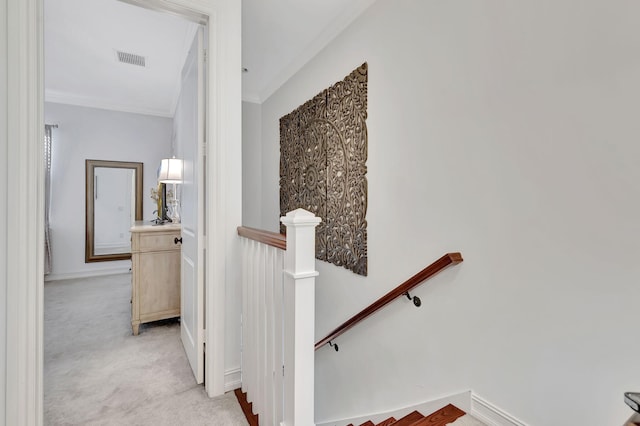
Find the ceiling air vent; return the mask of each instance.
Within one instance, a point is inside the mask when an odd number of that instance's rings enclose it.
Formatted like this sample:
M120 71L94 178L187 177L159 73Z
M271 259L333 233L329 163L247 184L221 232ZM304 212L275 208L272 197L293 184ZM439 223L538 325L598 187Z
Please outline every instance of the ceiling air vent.
M117 51L117 57L119 62L144 67L146 66L146 61L145 57L136 54L119 51Z

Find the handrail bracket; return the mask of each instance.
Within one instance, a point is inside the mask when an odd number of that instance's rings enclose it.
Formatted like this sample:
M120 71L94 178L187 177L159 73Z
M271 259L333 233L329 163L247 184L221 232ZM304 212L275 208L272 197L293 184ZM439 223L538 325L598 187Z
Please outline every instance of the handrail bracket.
M409 292L410 291L405 291L407 292L403 293L408 299L413 301L413 303L416 307L420 307L421 305L421 300L418 296L414 296L412 297Z

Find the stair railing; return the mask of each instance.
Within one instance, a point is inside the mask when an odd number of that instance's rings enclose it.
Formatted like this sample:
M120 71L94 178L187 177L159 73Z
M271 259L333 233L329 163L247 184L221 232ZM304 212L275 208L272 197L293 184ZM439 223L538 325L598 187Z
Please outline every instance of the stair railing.
M337 351L339 346L333 342L335 339L363 320L399 297L405 296L412 300L416 306L420 306L421 302L416 296L412 297L409 292L415 287L451 265L457 264L463 261L461 253L448 253L443 256L380 298L345 322L315 344L316 350L327 344L331 346Z
M252 404L253 413L259 416L260 425L314 425L314 364L315 278L318 274L315 268L315 228L320 222L320 218L305 210L299 209L289 213L280 219L287 229L286 237L280 234L240 226L237 231L241 238L243 270L242 282L243 302L242 335L242 390Z

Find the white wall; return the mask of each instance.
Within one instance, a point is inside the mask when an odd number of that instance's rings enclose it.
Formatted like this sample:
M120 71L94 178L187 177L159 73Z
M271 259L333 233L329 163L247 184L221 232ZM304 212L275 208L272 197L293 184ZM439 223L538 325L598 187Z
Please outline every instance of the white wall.
M261 105L248 102L242 102L242 162L243 166L242 185L242 203L243 207L242 216L242 224L245 226L256 227L260 227L261 221L261 206L262 202L261 179L261 171L262 167L261 162L262 149L261 142Z
M131 261L84 263L85 248L85 159L144 162L143 191L143 220L154 219L155 202L150 198L150 189L157 186L157 169L162 158L167 158L171 153L172 119L52 103L45 103L45 123L58 124L58 128L53 130L52 161L51 236L53 251L52 276L62 276L80 274L115 268L128 268Z
M7 54L7 0L0 0L0 128L0 219L0 255L0 426L5 425L6 419L5 411L6 367L6 350L7 340L6 329L7 319L6 314L7 292L7 262L7 178L6 174L8 153L7 116Z
M278 222L279 118L368 60L369 67L368 166L369 199L368 220L369 276L365 278L319 261L316 335L318 339L372 301L448 251L461 251L466 261L415 290L424 303L420 309L401 299L338 339L339 353L325 347L316 354L316 422L391 409L469 389L531 425L620 425L631 413L622 400L623 391L640 388L640 342L632 329L637 320L640 236L640 121L637 117L640 94L640 2L629 0L541 0L537 2L380 0L262 105L262 225L276 231Z

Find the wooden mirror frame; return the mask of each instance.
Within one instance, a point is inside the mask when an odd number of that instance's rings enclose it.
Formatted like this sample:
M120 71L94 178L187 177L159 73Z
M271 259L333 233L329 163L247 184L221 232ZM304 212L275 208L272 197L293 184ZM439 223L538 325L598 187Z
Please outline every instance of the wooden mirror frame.
M111 168L131 169L135 170L135 194L136 198L135 203L135 221L142 220L143 212L142 191L143 193L143 163L137 162L105 161L99 160L85 160L85 171L86 195L85 202L86 206L85 225L85 263L131 259L131 253L120 253L96 255L94 252L94 233L95 229L94 212L94 196L95 192L94 183L94 173L96 167Z

